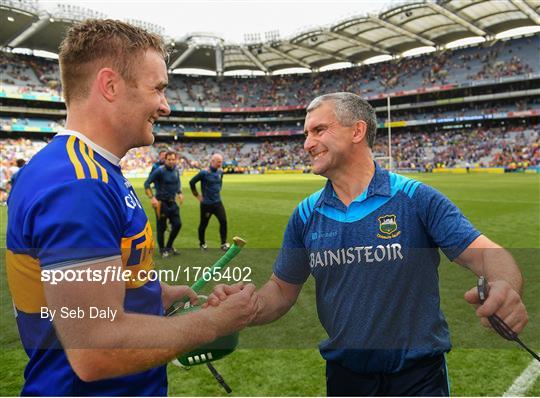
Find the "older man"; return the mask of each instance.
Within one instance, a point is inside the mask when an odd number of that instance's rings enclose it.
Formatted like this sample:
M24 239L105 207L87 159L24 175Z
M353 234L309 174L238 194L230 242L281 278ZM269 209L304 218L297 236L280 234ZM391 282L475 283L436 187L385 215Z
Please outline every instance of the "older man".
M373 161L371 152L377 127L374 109L364 100L353 93L332 93L314 99L308 107L304 128L306 138L304 148L310 155L314 173L328 177L325 187L303 200L294 211L286 228L283 243L270 279L258 292L260 305L253 324L264 324L280 318L294 305L305 281L311 275L315 278L318 316L329 337L321 343L320 350L327 363L327 394L333 396L403 395L444 396L449 394L445 355L451 348L447 324L440 308L438 268L440 248L449 259L465 266L478 275L485 275L491 284L491 292L486 302L478 308L477 315L487 324L486 316L496 313L518 333L527 324L527 313L521 300L522 278L518 267L510 254L476 230L453 203L439 192L420 182L383 170ZM210 305L221 305L241 286L227 287L220 285L209 298ZM465 293L466 301L479 305L478 294L474 288Z

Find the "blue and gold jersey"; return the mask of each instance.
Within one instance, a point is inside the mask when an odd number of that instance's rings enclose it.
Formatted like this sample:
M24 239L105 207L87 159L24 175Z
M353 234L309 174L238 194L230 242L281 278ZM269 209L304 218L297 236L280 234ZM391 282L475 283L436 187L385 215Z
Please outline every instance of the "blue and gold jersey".
M417 181L383 170L376 165L375 173L367 189L347 207L339 200L329 180L324 188L303 200L295 210L288 223L280 252L274 266L275 275L288 283L301 284L311 275L315 278L318 316L329 337L320 344L321 355L326 359L340 362L344 366L361 373L383 372L392 373L408 367L416 358L435 355L451 350L447 324L440 308L438 268L440 260L439 247L451 261L461 254L480 234L452 202L436 190Z
M153 270L153 236L147 217L131 184L123 176L116 157L77 132L66 131L57 136L19 172L17 183L9 197L7 239L7 273L9 286L15 308L20 337L29 359L25 372L25 382L22 395L167 395L166 371L164 366L134 375L88 383L81 381L71 368L55 332L50 318L42 318L40 311L46 304L41 278L42 270L68 269L82 264L121 258L123 268L133 272ZM125 311L155 315L163 315L159 281L126 281Z

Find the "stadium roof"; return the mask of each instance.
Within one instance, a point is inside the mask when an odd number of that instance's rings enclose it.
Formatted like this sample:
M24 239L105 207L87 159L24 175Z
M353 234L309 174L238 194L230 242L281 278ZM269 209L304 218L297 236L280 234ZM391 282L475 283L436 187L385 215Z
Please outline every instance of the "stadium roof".
M128 21L160 34L173 45L169 65L170 69L183 68L203 69L221 74L228 71L241 70L261 71L268 74L280 69L300 67L317 70L325 66L342 62L357 64L375 56L398 56L406 51L421 47L441 48L447 44L461 39L479 36L489 40L499 33L515 28L534 25L540 26L540 1L530 0L511 0L499 1L477 0L445 0L431 1L421 0L395 5L379 13L347 18L328 27L312 29L287 39L269 36L262 41L259 36L242 45L230 43L212 34L194 33L178 38L167 37L166 32L159 26L141 21ZM107 15L74 5L59 4L55 11L45 11L36 0L0 0L0 19L2 26L0 33L0 46L13 48L20 47L57 53L59 44L67 27L77 21L87 18L103 18Z

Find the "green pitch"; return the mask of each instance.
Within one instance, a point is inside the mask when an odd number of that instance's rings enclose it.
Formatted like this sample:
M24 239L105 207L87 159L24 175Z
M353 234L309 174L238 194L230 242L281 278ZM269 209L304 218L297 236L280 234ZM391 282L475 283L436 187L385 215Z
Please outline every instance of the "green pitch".
M520 337L539 352L540 308L540 270L538 261L540 250L540 175L427 175L419 174L412 176L433 186L449 196L463 211L476 227L496 242L510 249L522 268L526 283L525 300L529 313L530 323ZM233 390L233 395L244 396L325 395L324 363L317 350L317 342L326 336L317 319L314 301L314 285L311 278L304 287L297 304L285 317L271 325L247 329L240 334L240 350L215 364ZM452 395L469 396L501 396L530 362L528 354L481 327L472 310L463 299L463 293L475 284L475 276L459 266L448 262L444 256L440 269L442 306L450 326L454 347L448 358ZM252 270L249 276L258 287L267 279L288 218L300 200L324 185L324 179L310 175L227 176L224 180L223 200L227 211L230 237L237 234L249 242L229 267L248 267ZM0 395L18 395L22 384L26 356L20 346L7 285L2 255L0 310L0 346ZM181 211L183 226L176 244L182 255L164 260L156 256L157 269L171 269L210 266L221 253L214 251L202 253L197 249L198 202L192 197L185 177L183 183L186 199ZM188 371L169 366L169 395L215 396L225 394L205 367L195 367ZM218 248L218 223L213 217L207 230L207 241L210 248ZM134 180L134 184L154 226L155 222L149 202L143 192L141 180ZM0 208L0 233L4 239L6 224L6 208ZM181 271L178 283L192 282L194 275ZM540 396L540 380L526 395Z

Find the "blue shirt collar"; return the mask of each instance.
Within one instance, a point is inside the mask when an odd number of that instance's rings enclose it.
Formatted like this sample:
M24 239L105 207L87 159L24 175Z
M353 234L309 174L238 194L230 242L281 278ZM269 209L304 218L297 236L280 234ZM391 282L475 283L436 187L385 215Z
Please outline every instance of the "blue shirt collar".
M384 196L391 196L390 177L388 171L382 168L374 161L375 169L374 174L366 190L356 198L354 199L352 203L357 202L361 202L375 195ZM345 206L337 196L330 180L327 180L325 187L322 194L316 203L314 207L322 206L323 203L336 208Z

